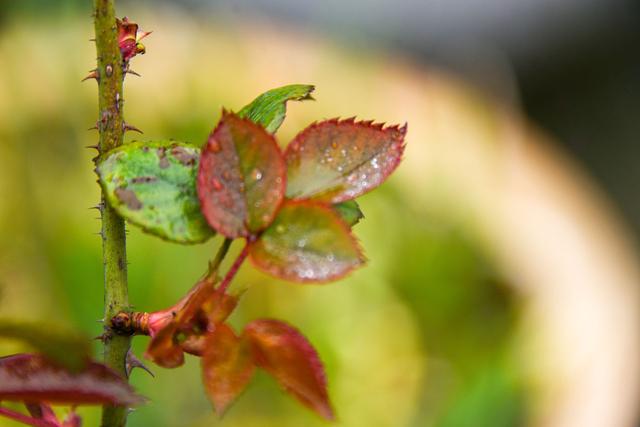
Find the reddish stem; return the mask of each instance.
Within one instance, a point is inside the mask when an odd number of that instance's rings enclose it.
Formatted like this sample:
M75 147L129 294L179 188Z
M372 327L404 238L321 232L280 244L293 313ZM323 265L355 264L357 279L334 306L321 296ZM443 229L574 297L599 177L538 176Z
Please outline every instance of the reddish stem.
M4 407L0 407L0 415L7 417L24 424L30 425L34 427L57 427L56 425L47 421L40 419L33 418L24 414L14 411Z
M235 276L242 264L248 255L249 251L249 241L247 241L244 247L232 265L222 281L217 292L224 293L230 284L232 280Z

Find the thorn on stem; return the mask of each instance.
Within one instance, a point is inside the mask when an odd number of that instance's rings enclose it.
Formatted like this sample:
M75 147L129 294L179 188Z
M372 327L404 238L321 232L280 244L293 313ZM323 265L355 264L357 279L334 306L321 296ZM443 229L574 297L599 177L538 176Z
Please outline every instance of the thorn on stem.
M130 74L140 77L142 76L138 73L128 68L127 68L125 72L128 74Z
M106 332L102 334L93 338L93 340L98 340L104 343L108 342L110 338L110 335Z
M123 131L125 132L129 131L133 131L143 134L143 133L141 130L134 126L126 123L123 123Z
M134 368L139 368L145 371L154 378L155 376L152 371L139 360L132 351L133 350L129 349L126 356L125 368L126 376L129 377Z
M95 79L97 82L99 79L99 74L97 69L93 69L95 70L91 70L87 76L80 81L83 82L89 79Z

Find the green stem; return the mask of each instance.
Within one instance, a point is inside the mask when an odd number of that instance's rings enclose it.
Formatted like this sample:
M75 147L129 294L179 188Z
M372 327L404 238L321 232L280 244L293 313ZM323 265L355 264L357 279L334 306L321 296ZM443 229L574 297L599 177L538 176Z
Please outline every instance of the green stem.
M209 269L207 274L207 278L212 280L215 279L218 272L221 264L227 254L230 247L233 241L233 240L229 238L225 238L216 255L214 259L209 263Z
M118 44L114 0L94 0L95 41L97 50L97 69L99 89L99 110L98 127L100 132L99 145L99 156L123 144L124 124L122 108L122 100L123 74L122 59ZM110 319L119 312L129 309L127 278L126 240L124 222L106 202L103 194L101 204L104 277L104 316L106 324L110 329ZM131 338L123 335L111 334L105 341L104 350L104 362L126 378L125 365ZM122 427L126 425L127 407L104 406L101 427Z

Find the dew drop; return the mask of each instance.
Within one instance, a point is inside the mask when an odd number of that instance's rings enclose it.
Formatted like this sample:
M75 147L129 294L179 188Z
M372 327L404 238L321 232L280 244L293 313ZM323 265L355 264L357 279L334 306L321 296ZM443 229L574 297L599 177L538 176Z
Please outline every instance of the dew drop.
M261 180L263 176L262 172L258 169L256 168L255 170L254 168L251 174L252 180L253 178L256 182L257 181Z
M209 147L208 145L209 150L215 153L219 152L221 149L221 147L218 141L214 140L211 140L209 143Z
M214 178L212 181L212 183L213 189L217 191L222 190L223 186L221 182L218 180Z
M331 143L331 147L334 149L336 149L338 145L337 144L335 141Z
M286 227L284 225L280 224L276 226L276 232L280 234L282 234L286 232Z
M307 243L307 239L300 239L299 241L298 239L297 246L299 248L303 248L305 247Z

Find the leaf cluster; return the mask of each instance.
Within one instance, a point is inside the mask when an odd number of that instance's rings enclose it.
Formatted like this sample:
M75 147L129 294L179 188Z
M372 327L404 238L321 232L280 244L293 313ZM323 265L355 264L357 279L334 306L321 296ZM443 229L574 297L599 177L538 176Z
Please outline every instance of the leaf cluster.
M217 233L231 239L244 238L248 241L250 258L256 267L279 278L299 282L325 282L338 279L362 264L365 258L350 228L364 216L354 199L380 185L396 168L402 158L406 127L390 126L364 121L332 119L314 123L302 131L282 150L273 135L284 120L287 101L310 99L313 85L289 85L266 92L236 113L225 111L201 150L184 142L168 141L133 142L110 152L98 166L97 170L108 201L123 217L148 232L170 241L181 243L201 243Z

